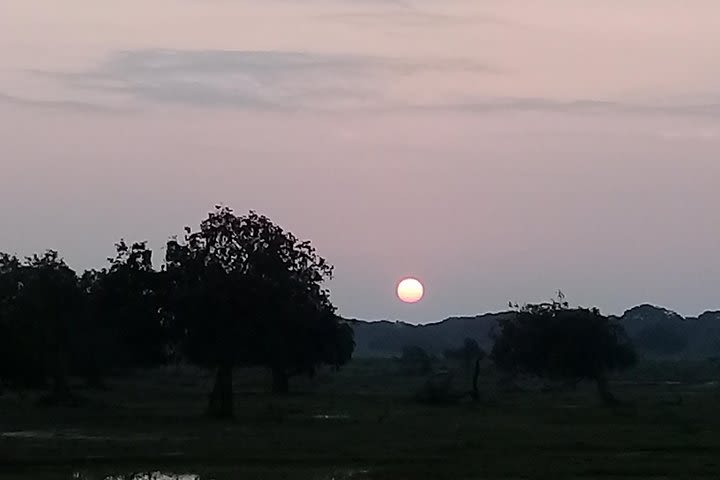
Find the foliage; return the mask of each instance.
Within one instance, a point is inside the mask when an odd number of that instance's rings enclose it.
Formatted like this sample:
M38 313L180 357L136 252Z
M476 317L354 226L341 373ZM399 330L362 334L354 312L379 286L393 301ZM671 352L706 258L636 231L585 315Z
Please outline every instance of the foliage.
M83 273L80 283L85 299L85 309L79 319L80 325L75 340L75 369L86 376L92 385L100 385L102 376L112 371L155 366L167 361L169 340L160 308L160 274L153 269L152 254L145 241L129 244L122 240L116 244L116 255L108 259L109 267L101 270L89 270Z
M218 206L201 224L198 232L186 227L185 239L168 241L164 275L166 308L171 320L171 328L190 361L219 369L216 384L210 399L209 411L216 416L232 416L232 368L239 365L261 365L272 369L275 391L287 391L289 376L300 373L312 374L318 364L342 365L349 360L353 349L352 330L338 318L322 282L331 276L332 269L307 241L301 241L272 222L266 217L252 212L244 216L236 216L230 208Z
M586 379L596 381L603 397L610 399L606 382L608 373L626 369L636 362L635 351L622 326L616 321L604 316L595 308L571 308L561 295L558 299L548 303L530 304L516 308L515 315L500 322L500 331L493 346L492 357L499 369L514 373L525 373L548 378L576 381Z
M656 355L673 355L683 352L688 346L688 338L687 333L680 329L681 325L669 325L662 322L642 328L635 336L635 342L638 348Z
M281 393L288 390L287 380L289 376L300 374L313 375L318 364L328 364L338 368L350 360L354 346L352 329L336 315L336 309L330 299L328 290L323 288L324 281L331 278L333 269L316 251L309 241L301 241L291 233L284 230L264 216L251 212L242 219L250 234L245 238L247 251L250 281L257 293L253 300L253 329L259 342L254 343L252 363L270 368L273 374L275 391Z
M0 382L18 386L39 386L44 384L46 380L46 367L41 351L38 347L38 342L40 337L39 326L27 318L23 318L20 313L18 302L23 284L23 277L26 273L26 266L17 257L4 253L0 253Z
M4 375L17 384L28 384L43 383L49 376L53 381L53 400L64 402L72 399L67 380L72 341L83 306L83 297L78 278L74 271L68 267L56 251L49 250L41 255L34 255L22 261L3 253L0 268L1 285L0 300L3 329L9 344L5 355L9 356Z
M97 307L102 320L117 343L115 348L120 366L133 367L147 367L162 364L167 360L167 350L168 338L161 313L160 290L160 276L153 268L152 252L144 241L127 245L123 239L116 246L116 257L108 259L110 266L100 277L96 295Z
M255 211L239 217L226 207L217 207L201 224L197 232L187 228L185 237L168 242L163 270L154 270L151 251L144 241L130 244L121 239L107 269L86 271L79 279L54 250L22 260L7 254L0 254L0 382L17 385L40 384L52 377L56 395L68 395L67 374L82 373L91 383L100 385L102 376L112 370L156 366L179 354L192 363L217 369L217 381L210 398L210 412L220 416L232 415L232 369L237 366L262 366L272 370L274 391L287 392L289 377L300 374L313 375L319 365L341 366L350 360L354 348L353 329L338 316L323 283L332 276L332 268L308 241L300 240Z

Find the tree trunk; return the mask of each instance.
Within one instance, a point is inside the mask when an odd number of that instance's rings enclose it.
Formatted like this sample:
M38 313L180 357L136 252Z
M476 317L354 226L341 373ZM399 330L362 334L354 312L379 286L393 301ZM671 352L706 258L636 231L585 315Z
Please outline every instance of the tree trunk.
M63 348L60 346L55 347L54 363L51 368L52 374L52 383L51 390L48 396L41 400L41 403L45 403L51 405L67 405L71 406L76 405L77 400L72 393L68 382L67 367Z
M91 389L98 390L106 390L107 388L102 374L98 365L98 362L93 358L85 373L85 378L86 386Z
M207 411L208 415L215 418L230 418L234 417L233 400L232 371L232 366L228 364L221 364L218 368L214 387L210 395Z
M59 401L66 399L72 398L66 375L62 372L59 371L54 375L52 393L53 397ZM60 368L57 370L61 370Z
M276 394L287 394L289 391L289 380L288 375L284 368L274 367L272 370L272 375L273 383L272 392Z
M102 376L94 372L87 375L86 380L86 385L89 389L102 391L107 390L107 386Z
M619 402L615 396L610 392L609 387L609 383L607 377L604 373L597 376L596 380L598 392L600 398L605 404L610 406L619 404Z
M53 372L51 389L49 393L41 397L39 401L39 405L54 406L60 405L65 406L77 406L79 400L73 395L68 383L66 375L63 368L59 367L55 367Z
M480 365L481 359L477 357L475 364L472 383L472 396L473 400L478 401L480 398L478 382L479 382L480 369Z

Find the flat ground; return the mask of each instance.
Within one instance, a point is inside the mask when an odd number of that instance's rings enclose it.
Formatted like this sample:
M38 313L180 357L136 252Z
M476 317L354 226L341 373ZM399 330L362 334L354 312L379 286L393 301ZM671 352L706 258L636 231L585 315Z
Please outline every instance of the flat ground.
M609 478L656 479L665 478L720 479L720 388L712 381L718 372L713 364L647 366L614 381L613 389L628 405L613 409L600 405L590 384L575 391L499 391L491 368L484 371L484 401L475 403L465 400L446 405L425 405L412 398L423 378L404 373L391 361L356 361L339 373L325 372L313 381L295 381L295 393L281 399L262 392L267 380L258 372L239 372L236 379L236 419L231 422L211 421L202 415L210 380L205 373L171 368L110 380L108 392L79 391L88 401L82 408L50 408L34 406L34 394L0 396L0 479L101 479L138 472L196 473L204 479L366 479L517 479ZM457 386L465 388L465 375L457 374ZM692 380L677 384L661 380Z

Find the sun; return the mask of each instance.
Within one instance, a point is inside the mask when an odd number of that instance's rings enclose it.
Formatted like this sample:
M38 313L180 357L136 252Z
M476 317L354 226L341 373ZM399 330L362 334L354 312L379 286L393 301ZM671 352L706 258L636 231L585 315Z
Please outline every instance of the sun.
M421 300L424 294L424 288L421 282L414 278L405 278L397 285L397 295L400 300L406 303L415 303Z

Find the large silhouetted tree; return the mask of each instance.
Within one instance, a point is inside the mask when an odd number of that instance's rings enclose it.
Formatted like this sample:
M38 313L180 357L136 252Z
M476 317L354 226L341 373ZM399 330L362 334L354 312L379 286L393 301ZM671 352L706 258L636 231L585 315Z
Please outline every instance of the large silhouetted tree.
M249 276L255 292L253 307L253 331L256 336L252 353L253 363L265 366L270 369L273 379L273 392L285 394L288 390L288 379L292 376L302 374L313 375L318 365L326 364L338 367L350 360L354 346L352 329L336 315L336 310L329 297L329 292L323 288L323 282L331 277L333 268L320 256L308 241L301 241L264 216L251 212L243 219L250 234L245 238L248 255Z
M165 273L168 293L166 304L172 319L173 330L180 339L184 352L191 361L215 368L218 374L209 401L208 411L212 416L226 417L232 415L232 370L236 365L261 365L272 369L275 391L287 391L288 376L299 373L312 373L317 365L324 363L340 366L350 358L353 346L351 329L339 320L327 292L320 284L330 276L332 270L307 242L301 242L265 217L252 212L245 216L237 216L228 207L217 207L194 233L187 227L184 240L171 240L167 246Z
M557 301L516 307L516 314L500 320L499 331L492 353L493 360L500 369L514 373L523 373L569 381L590 380L596 382L601 399L608 404L616 401L608 388L608 374L613 371L625 369L633 365L636 360L635 351L622 326L615 321L603 315L595 308L570 308L561 295Z
M187 227L184 240L171 240L167 245L165 268L165 305L172 318L172 330L181 343L182 350L190 361L216 369L217 375L215 384L209 399L208 414L217 417L229 417L233 415L232 378L233 366L250 362L249 346L252 336L250 319L253 296L252 286L249 281L246 243L248 234L243 219L235 215L230 208L218 207L201 223L199 231L193 232Z

